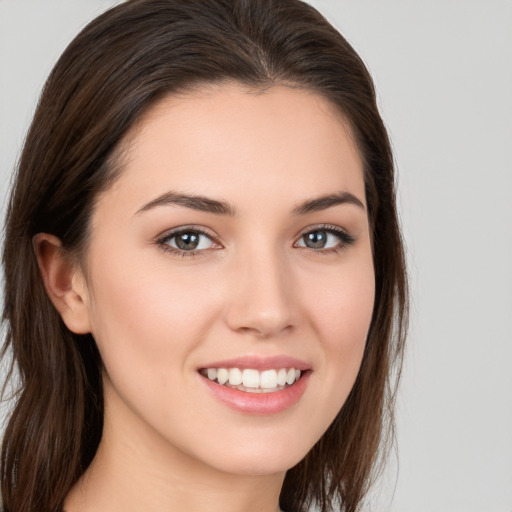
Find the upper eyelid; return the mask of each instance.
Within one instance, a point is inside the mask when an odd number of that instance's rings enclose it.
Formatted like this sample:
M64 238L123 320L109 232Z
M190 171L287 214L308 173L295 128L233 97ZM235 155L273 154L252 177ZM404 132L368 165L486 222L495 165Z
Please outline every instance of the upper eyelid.
M298 232L295 237L297 240L306 234L315 231L325 230L326 231L331 231L337 233L343 233L349 236L349 230L337 225L331 224L319 224L317 225L312 225L305 228Z
M169 239L181 233L189 231L194 231L206 236L211 239L216 243L220 243L219 238L214 231L201 225L201 227L193 225L186 225L175 228L172 228L165 231L155 238L159 241L164 241Z

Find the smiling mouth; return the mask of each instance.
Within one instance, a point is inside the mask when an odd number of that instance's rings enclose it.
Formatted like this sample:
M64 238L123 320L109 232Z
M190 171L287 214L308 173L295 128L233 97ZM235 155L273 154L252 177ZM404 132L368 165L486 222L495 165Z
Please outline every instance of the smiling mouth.
M222 386L250 393L271 393L284 390L288 388L298 381L303 373L300 369L290 368L268 369L263 371L259 371L255 369L225 368L202 368L199 373L210 380Z

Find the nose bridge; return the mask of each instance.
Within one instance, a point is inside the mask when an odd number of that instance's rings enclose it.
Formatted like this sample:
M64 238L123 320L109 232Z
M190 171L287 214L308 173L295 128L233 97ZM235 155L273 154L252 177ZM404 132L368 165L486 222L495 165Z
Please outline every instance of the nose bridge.
M230 327L236 331L251 332L260 336L271 336L293 326L295 322L293 295L293 278L287 261L286 254L268 243L264 245L260 245L237 255L235 269L232 275L230 302L228 306L227 320Z

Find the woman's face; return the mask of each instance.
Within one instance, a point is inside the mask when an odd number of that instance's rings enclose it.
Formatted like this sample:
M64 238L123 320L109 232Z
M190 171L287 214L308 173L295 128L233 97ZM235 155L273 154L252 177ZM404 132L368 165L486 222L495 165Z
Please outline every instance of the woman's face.
M128 137L121 176L99 199L92 218L91 238L85 260L87 275L84 297L92 332L105 365L105 432L122 432L123 439L152 456L240 474L267 474L285 471L301 459L326 430L346 400L360 367L374 302L374 273L361 161L348 126L327 101L307 91L277 86L260 93L239 86L225 84L166 98L149 111Z

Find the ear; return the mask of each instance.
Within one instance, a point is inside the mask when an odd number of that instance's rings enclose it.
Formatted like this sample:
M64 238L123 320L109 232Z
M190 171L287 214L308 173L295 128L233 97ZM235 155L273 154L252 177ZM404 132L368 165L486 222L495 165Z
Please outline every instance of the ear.
M66 325L71 331L77 334L86 334L91 332L89 305L86 283L82 271L74 265L63 249L60 240L52 234L40 233L33 237L33 245L40 272L42 276L47 294Z

